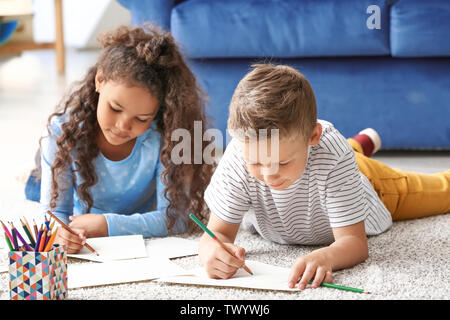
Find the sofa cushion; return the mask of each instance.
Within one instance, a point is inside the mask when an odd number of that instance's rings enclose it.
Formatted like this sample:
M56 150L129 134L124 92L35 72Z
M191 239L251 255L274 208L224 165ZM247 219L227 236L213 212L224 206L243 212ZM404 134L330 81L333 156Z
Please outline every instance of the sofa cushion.
M396 57L419 57L450 56L450 1L446 0L400 0L391 7L391 47L392 55Z
M229 0L225 1L197 0L188 0L173 8L171 16L171 30L174 37L181 45L187 55L193 58L248 57L284 57L359 56L390 55L389 42L389 8L390 0L273 0ZM370 18L375 13L367 8L375 4L379 9L380 29L369 28L367 23L375 21Z
M132 17L132 25L142 25L146 23L149 23L160 26L162 29L169 30L170 28L170 13L173 6L176 2L175 0L117 0L120 4L131 11Z

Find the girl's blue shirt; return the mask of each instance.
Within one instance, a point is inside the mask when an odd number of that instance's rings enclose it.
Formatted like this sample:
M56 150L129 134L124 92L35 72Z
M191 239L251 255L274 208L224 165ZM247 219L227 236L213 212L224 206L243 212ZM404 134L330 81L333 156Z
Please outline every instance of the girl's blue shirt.
M101 153L93 160L98 182L90 188L94 204L89 213L105 214L108 227L109 236L136 234L141 234L145 237L159 237L167 235L166 218L166 210L168 202L164 195L164 186L160 178L164 168L159 158L161 141L161 137L156 128L156 123L152 122L150 128L137 138L133 149L129 156L122 160L116 161L109 160ZM63 221L68 224L70 215L80 215L86 212L86 206L80 199L76 190L83 180L75 170L74 160L77 156L75 152L71 152L72 161L70 167L58 178L59 194L56 208L51 211ZM50 125L50 136L46 129L41 144L41 161L42 173L40 202L45 212L49 209L51 194L51 183L52 179L51 166L55 159L57 149L56 140L62 134L61 125L66 121L65 116L52 117ZM183 231L182 224L179 220L174 229L175 233ZM71 181L72 172L76 178L75 182Z

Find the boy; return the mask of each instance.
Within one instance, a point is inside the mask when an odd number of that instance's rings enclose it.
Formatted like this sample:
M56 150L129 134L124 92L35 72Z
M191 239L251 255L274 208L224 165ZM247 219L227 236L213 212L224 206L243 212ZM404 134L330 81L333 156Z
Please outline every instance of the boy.
M368 129L347 141L329 122L318 120L314 93L309 83L301 73L289 66L258 65L239 82L231 101L228 128L233 138L229 144L217 168L205 193L205 200L212 213L207 227L234 252L234 257L221 248L207 235L202 236L199 247L199 255L208 275L213 278L230 278L244 263L245 250L233 244L241 222L252 227L264 238L281 244L329 245L298 258L292 266L287 285L292 289L298 282L298 288L303 290L309 281L313 279L311 287L316 288L323 282L332 282L332 270L352 267L368 258L368 248L366 236L379 234L390 228L393 220L414 218L450 212L450 171L429 175L410 173L391 168L368 157L380 147L381 141L374 130Z

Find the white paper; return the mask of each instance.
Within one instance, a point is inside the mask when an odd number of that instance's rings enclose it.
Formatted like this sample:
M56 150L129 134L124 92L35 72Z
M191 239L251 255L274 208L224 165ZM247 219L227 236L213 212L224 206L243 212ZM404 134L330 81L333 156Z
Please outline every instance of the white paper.
M8 272L9 266L0 265L0 273Z
M254 274L255 275L249 275L244 269L240 268L233 277L229 279L212 279L208 277L203 267L192 270L192 275L182 275L167 277L162 277L156 281L175 283L204 285L222 287L235 287L272 290L287 291L299 291L299 289L292 289L288 287L288 279L290 272L289 268L280 267L267 264L256 261L246 260L245 263Z
M77 254L67 254L71 257L100 262L148 257L145 246L145 242L142 235L128 235L126 236L116 236L93 238L89 238L85 241L98 252L99 256L97 256L85 247Z
M151 280L164 276L170 276L189 273L181 267L172 262L168 259L160 258L156 259L148 258L142 258L138 259L124 260L99 263L91 263L69 264L67 273L68 275L68 288L71 289L85 287L124 283L140 281Z
M164 238L154 238L146 240L146 247L147 253L149 257L156 257L175 258L189 256L198 254L198 240L193 240L175 237L166 237Z

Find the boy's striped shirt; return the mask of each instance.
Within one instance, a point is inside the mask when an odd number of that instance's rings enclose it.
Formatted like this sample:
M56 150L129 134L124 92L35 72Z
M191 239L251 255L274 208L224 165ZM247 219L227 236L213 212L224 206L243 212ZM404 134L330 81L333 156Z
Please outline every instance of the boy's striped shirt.
M205 193L205 201L214 215L228 223L239 224L244 220L244 225L250 224L266 239L280 243L314 245L334 242L332 228L352 225L364 220L367 235L379 234L389 229L392 224L391 215L379 198L369 181L359 170L355 159L354 152L344 137L328 122L319 120L322 126L322 134L318 145L309 147L308 161L303 175L285 190L273 190L250 174L248 170L237 141L233 139L228 145Z

